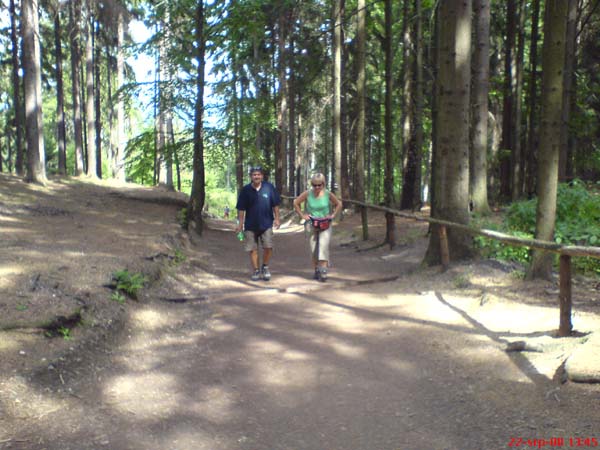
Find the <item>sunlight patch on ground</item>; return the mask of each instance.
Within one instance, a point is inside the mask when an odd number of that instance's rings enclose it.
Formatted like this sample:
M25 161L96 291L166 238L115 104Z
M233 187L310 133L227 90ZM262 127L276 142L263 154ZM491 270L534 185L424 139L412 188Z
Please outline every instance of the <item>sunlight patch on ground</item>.
M233 324L225 322L225 321L217 319L213 316L213 319L211 325L211 329L218 332L223 333L227 333L235 330L235 326Z
M379 329L382 325L372 321L368 321L358 316L352 311L348 311L337 307L333 308L328 308L322 307L323 312L314 320L315 324L324 325L334 332L342 332L347 335L357 334L362 334L372 330L374 328Z
M27 231L22 228L7 228L3 225L2 231L7 234L24 235L26 239L28 238L32 238L34 235L34 233L30 231ZM2 220L4 221L8 219L9 218L3 217ZM39 238L39 236L36 237ZM22 221L17 221L20 222Z
M550 331L558 328L559 309L533 307L522 304L510 304L504 303L501 305L484 305L477 310L472 312L472 317L480 323L485 323L488 330L498 332L530 333L535 331L544 332Z
M258 338L254 339L247 340L247 347L250 349L262 352L264 354L279 355L287 350L287 347L279 343L272 340L269 340Z
M348 343L341 340L337 340L333 341L329 341L328 344L334 352L335 351L338 355L349 358L360 359L366 357L366 352L364 347L353 345Z
M287 350L283 352L282 357L287 360L292 361L308 361L312 360L311 354L297 350Z
M1 218L0 216L0 222L7 222L5 223L14 222L18 224L22 221L19 219L6 216L2 216ZM3 231L4 230L8 232L9 231L12 233L16 232L21 230L13 228L9 229L3 227Z
M162 373L128 374L116 377L106 383L104 391L105 402L112 405L116 409L126 414L130 413L135 414L138 418L151 418L157 410L161 415L173 413L181 402L182 396L178 394L177 384L178 382L176 377Z
M417 375L415 371L415 365L404 360L399 359L395 358L383 358L378 362L389 368L396 372L403 377L408 376L412 374L413 376Z
M81 258L86 256L85 252L81 250L77 251L64 251L61 253L67 257L80 258Z
M274 231L277 234L284 234L297 233L304 232L304 226L302 225L296 225L291 223L289 224L282 224L282 225L279 229Z
M152 448L155 443L164 442L157 448L168 449L181 449L210 450L221 449L221 450L237 448L236 443L231 440L228 436L226 444L224 441L225 437L216 436L211 432L202 430L196 426L190 426L191 430L182 430L179 426L174 432L168 433L163 432L158 436L153 436L149 437L148 448Z
M19 342L15 341L11 341L7 342L3 339L1 340L0 341L0 352L10 352L17 351L19 346Z
M413 300L413 304L407 306L409 307L414 306L419 314L423 314L427 320L439 322L442 327L449 325L467 325L468 323L460 314L449 306L441 302L434 291L427 291L418 296L410 296ZM445 294L441 294L443 299L445 299Z
M317 384L317 370L305 364L294 364L287 362L280 364L254 364L254 378L263 384L273 387L298 388L306 389Z
M386 325L383 323L386 319L381 319L382 323L374 320L370 321L359 317L354 317L349 314L339 313L335 313L323 314L321 318L315 319L314 323L321 326L325 326L329 329L331 333L341 333L344 335L362 335L380 330Z
M183 403L179 406L186 411L213 423L227 423L232 420L236 410L235 406L235 402L232 394L228 392L226 388L205 386L199 393L199 399L194 398L189 400L188 404Z
M493 278L486 274L487 275L470 274L469 279L470 284L475 285L485 286L488 291L494 287L510 287L514 285L516 281L514 278L508 277L497 277Z
M45 392L41 393L36 388L31 386L21 377L11 377L0 380L0 410L11 414L20 418L31 418L39 420L56 412L59 411L67 406L67 401L52 396Z
M140 324L143 329L150 330L156 330L167 326L171 324L172 320L169 316L156 311L149 309L145 309L147 310L142 310L133 312L132 316L132 320Z
M13 278L24 273L23 268L21 267L10 266L8 267L0 267L0 288L9 288L14 286L14 282Z

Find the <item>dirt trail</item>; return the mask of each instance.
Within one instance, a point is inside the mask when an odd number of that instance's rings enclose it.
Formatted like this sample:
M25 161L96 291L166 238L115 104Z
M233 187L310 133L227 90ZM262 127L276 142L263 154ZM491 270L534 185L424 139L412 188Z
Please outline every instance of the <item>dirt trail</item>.
M271 266L273 277L270 283L249 281L249 263L232 231L232 223L213 221L203 236L182 244L187 258L182 264L166 268L161 282L144 292L143 302L128 304L122 330L36 370L6 375L0 385L0 449L223 450L470 450L507 448L519 438L542 440L567 439L559 448L569 447L569 438L599 439L600 424L597 409L600 391L597 386L560 382L560 366L575 341L555 340L550 336L558 315L545 291L549 287L524 285L496 265L486 263L458 266L444 274L419 267L426 243L422 226L401 222L399 235L407 241L392 252L385 247L368 250L381 236L382 222L372 225L373 242L361 243L355 239L357 218L350 217L334 230L331 277L327 283L314 282L302 230L292 222L275 234L276 251ZM538 354L504 352L506 342L526 337L540 339L548 350ZM576 325L582 332L598 326L597 312L590 306L579 313ZM136 253L137 259L154 253L155 249ZM157 227L160 212L146 224ZM536 324L526 319L535 312Z

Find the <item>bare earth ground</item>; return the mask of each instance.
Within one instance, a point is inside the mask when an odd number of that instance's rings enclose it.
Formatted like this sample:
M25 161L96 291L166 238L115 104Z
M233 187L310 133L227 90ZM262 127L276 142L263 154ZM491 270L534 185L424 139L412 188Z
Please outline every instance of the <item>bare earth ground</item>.
M600 437L599 385L567 382L562 365L600 326L597 283L578 277L574 284L575 337L558 339L553 335L558 324L557 283L523 282L512 267L487 260L453 265L447 272L419 266L427 244L425 224L400 219L397 223L400 244L393 250L380 246L385 228L382 216L370 215L370 241L360 241L359 217L349 214L335 229L329 282L314 282L301 226L289 219L277 233L272 282L250 282L248 259L232 232L233 222L212 219L202 238L182 233L176 217L186 197L161 190L78 180L53 180L46 189L25 184L13 176L0 175L0 449L139 449L366 450L501 449L513 446L536 447L553 437L566 439L544 448L592 448ZM123 269L145 273L150 281L138 300L121 305L111 299L111 273Z

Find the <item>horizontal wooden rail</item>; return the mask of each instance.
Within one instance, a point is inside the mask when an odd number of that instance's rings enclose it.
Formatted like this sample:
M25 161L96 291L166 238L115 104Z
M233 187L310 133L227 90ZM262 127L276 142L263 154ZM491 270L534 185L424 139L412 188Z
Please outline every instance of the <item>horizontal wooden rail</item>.
M589 257L600 259L600 247L595 247L563 245L543 240L522 238L491 230L479 229L466 225L435 218L421 216L413 213L409 213L383 206L375 205L355 200L343 199L343 204L353 204L365 208L373 209L397 216L439 225L442 264L445 268L449 262L446 227L454 228L473 235L477 235L496 240L509 245L526 247L559 254L560 260L559 305L560 309L559 336L570 336L572 329L572 322L571 318L572 304L571 257ZM286 199L292 199L295 197L281 196Z

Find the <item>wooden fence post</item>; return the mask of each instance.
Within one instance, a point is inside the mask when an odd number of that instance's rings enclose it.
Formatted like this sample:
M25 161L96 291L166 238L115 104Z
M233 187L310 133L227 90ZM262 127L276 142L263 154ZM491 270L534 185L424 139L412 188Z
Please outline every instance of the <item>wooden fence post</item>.
M572 292L571 269L571 256L562 254L560 256L560 282L559 301L560 313L559 336L561 337L570 336L572 329L571 313L572 311Z
M394 248L396 244L395 233L395 216L389 212L385 212L386 226L386 239L390 249Z
M439 225L438 230L439 228L440 250L441 261L443 268L443 270L447 270L449 263L449 251L448 244L447 231L445 225Z

